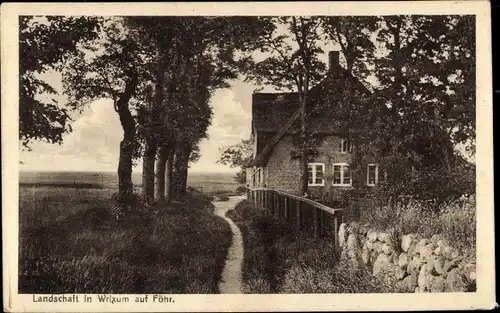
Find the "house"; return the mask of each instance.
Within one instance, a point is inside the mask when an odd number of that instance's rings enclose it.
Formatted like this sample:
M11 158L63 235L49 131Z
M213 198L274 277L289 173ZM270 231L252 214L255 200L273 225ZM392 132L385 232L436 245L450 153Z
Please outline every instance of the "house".
M339 51L331 51L329 55L329 69L324 79L309 91L310 102L307 111L311 113L308 119L308 131L314 134L315 138L319 138L315 151L309 162L309 172L308 195L314 198L327 191L339 194L355 185L362 185L372 187L377 185L382 175L376 160L376 152L359 157L366 164L364 173L360 173L355 177L351 174L350 166L356 153L356 148L349 138L349 131L342 126L341 120L343 116L331 117L349 101L361 107L367 107L372 104L368 100L371 94L366 87L339 64ZM254 140L254 154L246 165L247 184L250 188L267 187L298 195L300 195L300 160L295 142L300 129L300 107L298 93L254 93L252 97L252 132ZM326 107L329 114L325 114Z

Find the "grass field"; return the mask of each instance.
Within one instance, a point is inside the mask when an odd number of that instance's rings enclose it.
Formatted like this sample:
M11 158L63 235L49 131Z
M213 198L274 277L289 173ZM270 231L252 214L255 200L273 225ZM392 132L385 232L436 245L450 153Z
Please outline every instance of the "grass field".
M192 190L184 201L174 203L167 207L149 207L138 204L129 212L118 215L111 197L115 191L110 184L101 189L86 188L79 184L96 182L75 179L75 174L58 179L53 177L51 181L36 180L37 186L21 180L19 207L20 237L19 274L19 293L218 293L217 285L231 240L231 230L224 220L213 215L213 208L210 202L210 197ZM67 187L75 181L78 187ZM210 184L208 180L203 185Z
M20 185L28 187L51 187L56 186L58 187L79 188L112 189L116 189L118 185L118 178L116 172L33 172L21 171L19 177ZM234 181L234 174L230 173L189 173L188 178L188 186L189 186L205 193L235 192L240 185ZM133 173L132 178L136 191L140 191L142 178L140 173Z

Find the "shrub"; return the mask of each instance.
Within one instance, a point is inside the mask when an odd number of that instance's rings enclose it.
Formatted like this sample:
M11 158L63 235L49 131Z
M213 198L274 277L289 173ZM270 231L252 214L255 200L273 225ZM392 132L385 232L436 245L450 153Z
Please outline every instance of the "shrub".
M238 186L236 190L237 193L241 194L245 194L247 190L248 189L244 186Z
M475 165L464 161L458 163L453 167L449 169L442 166L428 166L421 170L413 173L409 172L405 174L395 182L391 183L381 183L378 187L373 190L376 192L371 194L379 200L393 198L402 195L411 195L414 199L425 200L432 200L438 205L445 202L457 199L463 195L468 195L475 194Z

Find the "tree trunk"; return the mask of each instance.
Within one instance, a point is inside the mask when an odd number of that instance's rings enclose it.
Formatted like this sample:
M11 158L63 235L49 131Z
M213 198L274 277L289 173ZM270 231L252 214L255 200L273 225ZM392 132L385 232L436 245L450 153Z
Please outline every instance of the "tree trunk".
M146 203L151 204L154 202L155 194L155 163L157 148L158 136L153 129L147 136L143 159L143 199ZM158 116L158 111L162 105L165 97L163 88L164 88L165 79L164 78L166 62L165 61L165 52L160 46L157 51L156 60L157 66L155 76L155 85L153 102L147 116L147 123L155 129L161 125L161 116Z
M125 137L120 143L120 151L118 169L118 189L119 201L126 203L129 202L132 197L133 193L132 170L132 163L134 148L134 138Z
M164 198L166 203L170 203L172 196L172 177L173 165L174 151L173 149L169 149L168 154L167 152L165 171L164 176L165 174L165 189Z
M180 187L179 194L181 198L185 196L186 195L187 187L188 168L189 158L189 154L187 158L184 158L182 166L182 170L180 174Z
M307 194L308 190L308 161L306 135L306 130L307 132L306 125L306 108L308 97L308 80L309 76L307 72L304 78L303 95L301 101L301 108L300 106L301 112L300 116L301 118L301 129L300 133L301 141L300 161L301 171L301 196Z
M132 162L135 145L135 122L131 114L129 107L129 101L138 85L138 76L133 70L129 75L129 80L126 84L124 91L115 103L115 111L118 113L123 131L123 139L120 144L120 151L118 169L118 197L120 202L127 203L130 201L133 194L132 169Z
M143 189L142 191L143 201L151 205L154 201L154 182L155 174L154 176L155 168L156 148L156 144L151 140L147 141L145 149L143 159L142 187Z
M180 198L179 197L180 183L180 178L179 174L180 170L180 153L178 149L175 149L175 150L172 167L171 185L170 190L171 194L171 198L176 199Z
M156 161L155 180L155 190L154 195L155 201L161 202L165 201L165 179L166 163L168 155L168 147L162 146L158 152L158 156Z
M183 197L186 193L187 181L187 174L188 170L189 156L190 148L187 146L178 146L175 153L174 171L173 176L172 183L173 191L172 189L173 196L179 199Z

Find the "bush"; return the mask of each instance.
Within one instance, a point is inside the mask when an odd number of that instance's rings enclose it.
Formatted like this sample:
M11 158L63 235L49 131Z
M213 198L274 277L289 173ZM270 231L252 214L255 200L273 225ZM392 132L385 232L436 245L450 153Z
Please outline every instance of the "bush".
M458 162L452 169L447 169L442 166L428 166L417 172L413 173L407 173L396 182L390 183L383 183L376 189L374 195L379 199L387 199L396 197L402 195L411 195L414 199L425 200L432 200L438 205L445 202L457 199L463 195L468 195L475 194L476 180L475 165L464 161Z
M238 186L236 190L237 193L241 194L245 194L247 190L248 189L244 186Z

